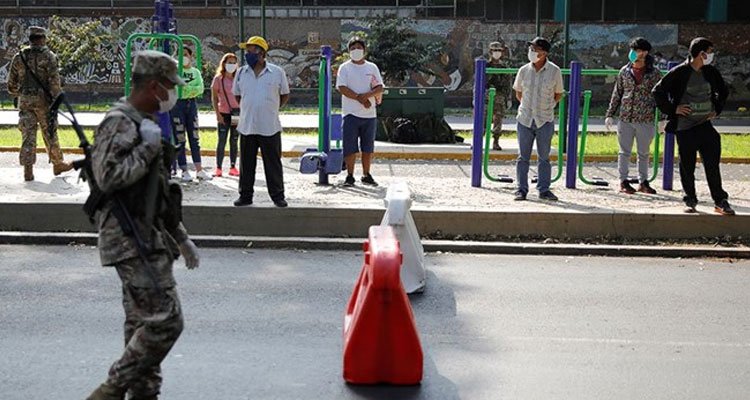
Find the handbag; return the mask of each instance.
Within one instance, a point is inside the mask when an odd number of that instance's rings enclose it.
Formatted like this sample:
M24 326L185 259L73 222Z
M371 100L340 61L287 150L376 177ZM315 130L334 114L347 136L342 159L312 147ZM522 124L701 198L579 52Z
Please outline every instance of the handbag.
M231 108L230 115L231 113L231 126L235 127L238 126L240 117L240 109L238 108ZM224 83L224 79L222 76L221 87L228 105L231 104L229 100L229 98L226 92Z

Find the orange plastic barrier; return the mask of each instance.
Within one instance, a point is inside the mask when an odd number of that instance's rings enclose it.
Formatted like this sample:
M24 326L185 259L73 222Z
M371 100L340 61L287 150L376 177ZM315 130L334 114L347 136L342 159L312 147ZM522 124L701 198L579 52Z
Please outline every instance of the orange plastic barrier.
M400 270L403 257L393 229L389 226L372 226L369 230L369 238L364 244L365 258L363 267L348 304L344 322L343 376L346 382L357 384L374 384L415 385L421 381L423 373L423 354L411 306L400 279Z

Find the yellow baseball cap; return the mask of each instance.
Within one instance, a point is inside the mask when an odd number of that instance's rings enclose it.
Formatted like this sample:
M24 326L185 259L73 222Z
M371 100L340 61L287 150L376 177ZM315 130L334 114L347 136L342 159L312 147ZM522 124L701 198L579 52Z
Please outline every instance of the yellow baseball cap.
M255 45L261 48L265 51L267 52L269 47L266 41L263 37L259 36L254 36L249 38L247 42L238 44L240 48L245 49L249 46L251 45Z

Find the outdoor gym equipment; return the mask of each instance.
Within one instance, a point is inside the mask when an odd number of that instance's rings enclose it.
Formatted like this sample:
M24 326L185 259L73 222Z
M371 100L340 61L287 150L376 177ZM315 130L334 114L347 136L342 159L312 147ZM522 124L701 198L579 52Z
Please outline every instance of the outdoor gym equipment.
M591 181L586 178L583 173L583 167L585 156L586 141L588 132L588 121L592 92L588 90L584 92L584 99L583 118L581 136L581 140L579 148L578 165L578 176L581 181L587 185L602 186L609 186L609 183L605 180L599 177L593 177Z
M492 117L495 93L494 88L490 88L489 93L490 98L487 105L488 109L486 121L483 121L485 102L485 89L486 75L499 74L508 74L513 75L518 72L518 68L487 68L485 59L477 59L475 63L474 110L474 122L472 154L472 186L481 187L481 174L491 181L505 183L513 183L514 179L506 175L500 175L494 178L489 172L489 156L490 152L489 139L491 132ZM557 172L550 182L555 182L561 178L563 169L566 128L565 123L567 119L565 115L567 92L564 92L559 104L558 152L557 159ZM481 138L483 132L485 137L485 143L483 147ZM536 182L537 178L533 178L531 183Z
M564 95L560 102L559 121L560 125L558 141L558 173L553 182L559 179L562 172L563 148L571 149L566 153L566 188L574 188L579 177L584 183L602 186L609 185L600 178L596 178L592 181L585 178L582 171L585 151L585 136L588 132L588 112L590 104L590 91L588 100L584 97L583 129L580 150L578 146L578 134L580 115L580 101L582 97L582 76L616 76L620 70L596 69L583 70L581 62L573 61L569 69L561 69L562 75L570 75L568 98ZM486 60L478 58L475 62L474 105L475 103L472 155L472 187L480 187L483 173L490 181L499 181L489 175L487 166L489 158L486 144L484 155L481 137L485 129L483 118L485 107L484 102L486 75L503 73L514 74L519 70L515 68L486 68ZM663 190L672 190L674 167L674 133L665 131L665 142L663 158ZM649 181L655 180L658 174L660 135L658 128L659 113L656 109L654 122L656 133L655 137L653 171ZM669 69L673 68L678 63L669 63ZM510 182L504 179L499 182Z
M319 70L318 109L319 113L318 144L317 148L307 148L300 160L300 173L309 174L319 173L319 184L324 185L329 184L328 175L341 173L343 161L343 150L340 146L342 135L342 126L341 115L331 115L332 94L331 86L332 76L331 61L333 52L331 46L321 46L321 58ZM331 140L336 140L336 148L331 148Z
M148 45L150 50L159 49L166 54L171 54L172 43L176 44L178 74L182 76L183 70L182 62L184 43L188 41L194 44L197 68L202 71L202 48L200 40L195 35L177 35L177 22L173 15L173 7L169 0L155 0L155 13L152 17L152 33L135 33L130 35L126 43L124 84L125 96L129 96L131 91L133 58L133 48L136 41L149 41ZM158 121L165 139L173 142L169 113L157 113ZM177 87L179 97L182 93L182 87Z

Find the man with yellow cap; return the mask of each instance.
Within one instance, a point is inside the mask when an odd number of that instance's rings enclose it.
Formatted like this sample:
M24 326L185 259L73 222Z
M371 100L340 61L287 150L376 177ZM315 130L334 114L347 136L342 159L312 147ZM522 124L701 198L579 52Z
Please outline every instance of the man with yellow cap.
M245 58L246 64L236 72L232 91L240 105L240 119L237 129L240 134L240 163L239 198L234 202L234 206L247 206L253 203L255 176L258 150L261 150L268 192L273 203L278 207L286 207L281 156L281 135L282 129L278 110L288 102L290 92L286 72L280 67L265 60L269 47L265 39L259 36L253 36L239 46L246 51Z

